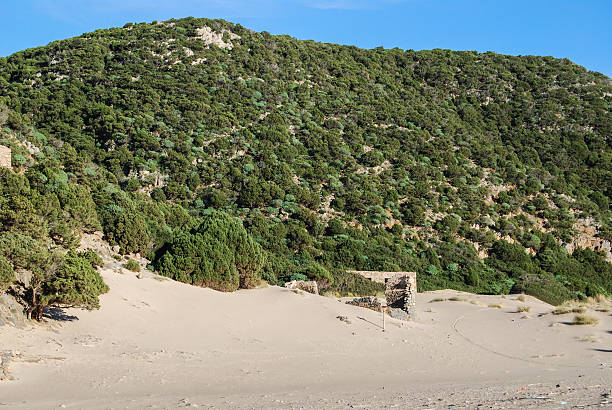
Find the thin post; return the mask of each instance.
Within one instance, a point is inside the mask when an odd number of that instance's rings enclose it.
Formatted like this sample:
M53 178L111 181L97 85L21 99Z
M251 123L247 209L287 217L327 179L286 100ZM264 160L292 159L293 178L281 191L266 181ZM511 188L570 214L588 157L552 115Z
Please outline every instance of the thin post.
M382 303L381 302L381 307L382 319L383 327L382 331L385 332L385 320L384 307Z

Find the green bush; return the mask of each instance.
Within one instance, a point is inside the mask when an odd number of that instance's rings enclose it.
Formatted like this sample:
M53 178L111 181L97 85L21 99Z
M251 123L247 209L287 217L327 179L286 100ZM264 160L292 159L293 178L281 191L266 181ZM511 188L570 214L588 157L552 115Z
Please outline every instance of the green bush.
M140 265L136 261L132 259L128 259L128 261L124 264L124 268L133 272L140 272Z
M94 251L90 249L86 250L88 251L80 252L79 251L78 256L87 260L91 263L92 267L99 267L103 266L103 261L101 257Z
M301 268L299 273L307 277L308 279L317 281L320 289L324 289L328 287L333 284L334 280L331 274L327 269L320 265L316 263L312 263Z
M0 291L7 289L15 280L15 273L13 267L9 261L5 257L0 255Z
M81 257L73 251L69 251L66 255L63 263L55 275L43 284L42 290L41 304L46 306L51 305L70 306L88 309L94 309L99 308L99 295L106 293L109 289L99 274L92 266L89 260Z
M529 276L521 278L521 281L512 288L512 293L524 293L535 297L540 300L553 305L559 305L565 301L573 298L575 296L567 288L553 278L547 275L542 275L538 276L530 275Z
M355 274L339 270L334 270L333 272L335 280L332 286L326 290L329 291L340 296L374 296L382 292L384 292L385 288L384 284L372 281L360 275Z
M292 275L291 274L290 281L296 281L294 280L300 281L304 281L308 279L307 276L301 273L296 273Z
M221 211L214 211L209 215L204 217L198 226L190 230L180 230L175 233L167 245L161 249L155 262L156 269L163 275L180 281L224 291L233 291L239 288L251 288L256 287L260 279L260 272L265 262L265 255L261 248L246 231L241 222L235 218Z

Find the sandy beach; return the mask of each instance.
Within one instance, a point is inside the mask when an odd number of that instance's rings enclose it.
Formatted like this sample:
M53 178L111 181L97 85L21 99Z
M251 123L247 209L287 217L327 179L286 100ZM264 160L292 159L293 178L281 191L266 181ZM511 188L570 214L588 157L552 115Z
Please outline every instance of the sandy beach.
M105 269L102 274L111 291L101 297L101 310L90 312L70 309L55 312L58 319L20 329L6 325L0 328L0 354L9 380L0 381L0 408L48 409L53 408L175 408L180 407L259 408L579 408L612 405L612 317L609 312L590 310L586 314L600 319L596 326L571 325L574 314L552 315L553 307L531 297L474 295L453 291L437 291L418 294L418 320L408 323L386 317L386 332L382 332L381 313L345 304L337 299L272 287L226 294L171 281L146 272L141 280L132 271ZM529 312L517 312L520 306L529 306ZM337 319L344 315L349 322Z

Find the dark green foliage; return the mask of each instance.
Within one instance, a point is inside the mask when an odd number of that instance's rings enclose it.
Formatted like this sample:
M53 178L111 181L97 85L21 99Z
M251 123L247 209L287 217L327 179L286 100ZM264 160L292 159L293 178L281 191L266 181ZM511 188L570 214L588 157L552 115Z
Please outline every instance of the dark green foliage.
M128 260L124 265L125 268L133 272L140 272L141 269L139 263L132 259L128 259Z
M5 257L0 255L0 291L7 289L15 280L15 273L13 267L9 261Z
M341 271L334 271L335 280L333 285L327 289L329 291L340 296L351 296L374 295L384 292L385 288L383 284L377 283L358 275Z
M299 273L305 276L310 280L315 280L319 285L319 289L324 289L330 286L334 281L332 276L330 272L319 264L314 263L305 266L300 269Z
M99 308L99 301L98 296L105 293L109 290L108 286L104 283L100 275L92 266L89 260L81 257L71 250L65 257L62 265L53 277L43 283L41 302L44 306L54 305L80 307L87 309L95 309Z
M209 287L223 291L233 291L239 288L251 288L256 286L261 278L259 274L265 262L264 252L261 248L246 231L239 220L225 213L219 211L215 211L203 217L198 227L188 230L180 230L175 233L170 240L158 253L158 257L155 262L156 269L163 275L181 281L196 285Z
M512 293L526 293L548 303L555 305L559 305L563 302L576 296L560 283L551 275L542 274L537 276L533 275L527 275L522 278L521 282L512 288Z
M83 257L70 250L65 256L55 250L51 250L42 242L20 233L6 232L0 235L0 254L15 267L28 272L26 283L19 283L17 293L21 301L26 307L26 312L29 317L40 320L45 306L72 306L90 309L99 307L98 296L109 290L93 267L91 261L92 257Z
M307 276L301 273L296 273L292 275L289 278L291 282L292 281L298 280L299 281L304 281L308 280Z
M101 257L94 251L90 249L84 252L80 252L79 251L78 256L89 261L93 268L104 266L103 265L103 261Z

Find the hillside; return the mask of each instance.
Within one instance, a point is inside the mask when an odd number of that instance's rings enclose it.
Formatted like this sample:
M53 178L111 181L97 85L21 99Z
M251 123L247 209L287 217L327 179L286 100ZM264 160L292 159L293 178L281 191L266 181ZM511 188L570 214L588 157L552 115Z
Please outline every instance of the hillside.
M259 276L273 284L304 276L318 280L322 288L339 294L376 292L375 286L343 270L416 270L421 290L451 288L479 293L526 292L551 303L598 294L612 295L612 214L609 207L612 194L612 81L564 59L441 50L367 50L258 33L224 21L191 18L101 30L0 58L0 144L11 147L14 173L3 170L0 189L0 245L30 240L52 253L77 246L80 234L101 229L120 254L141 253L164 275L187 282L227 290L245 286L244 275ZM0 268L0 289L12 286L18 272L36 264L22 255L4 254L5 286ZM229 260L211 239L217 228L244 243ZM244 227L237 227L220 215L239 216Z

